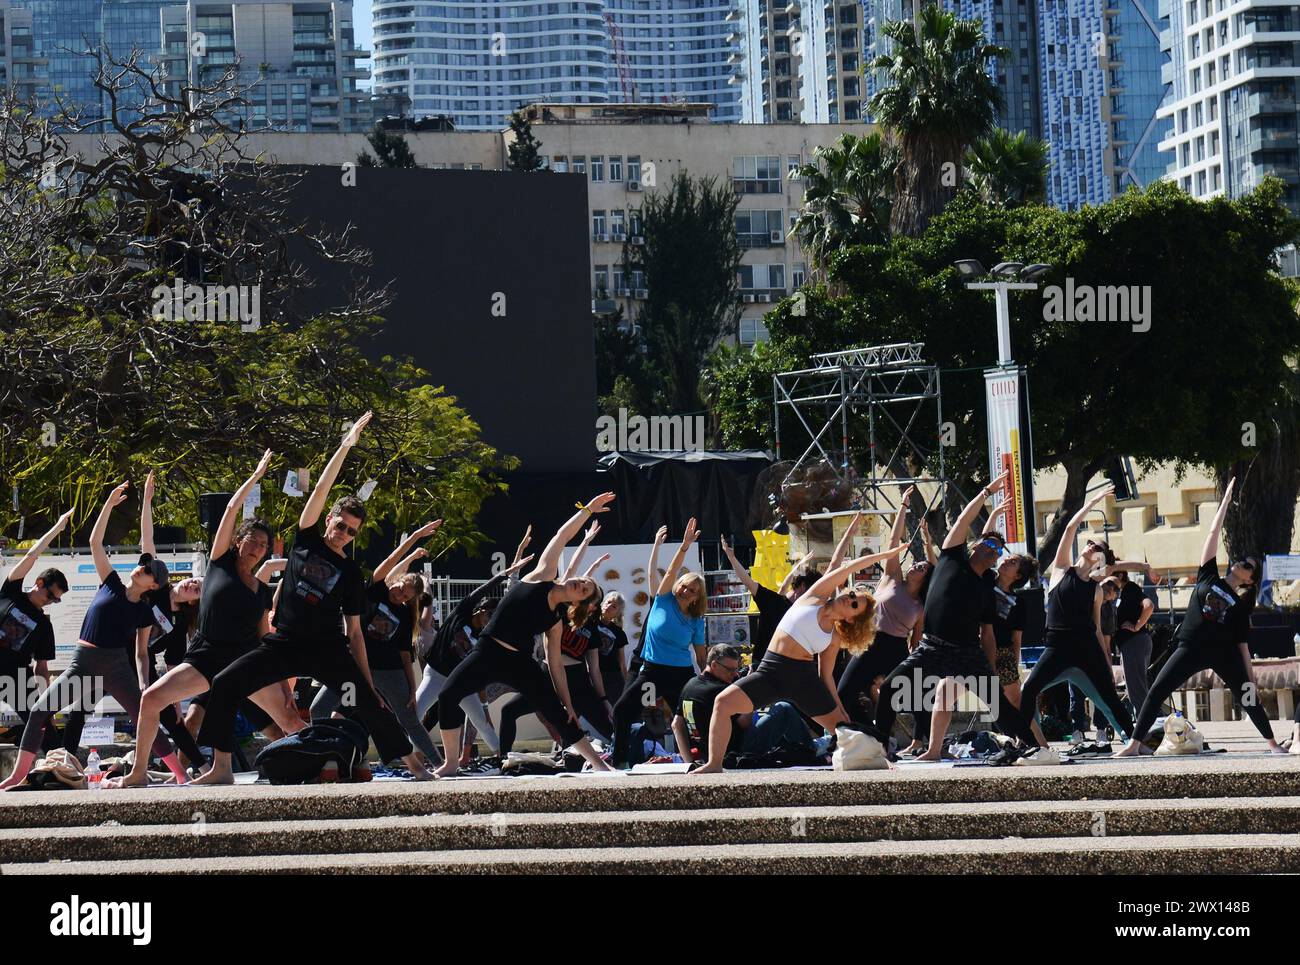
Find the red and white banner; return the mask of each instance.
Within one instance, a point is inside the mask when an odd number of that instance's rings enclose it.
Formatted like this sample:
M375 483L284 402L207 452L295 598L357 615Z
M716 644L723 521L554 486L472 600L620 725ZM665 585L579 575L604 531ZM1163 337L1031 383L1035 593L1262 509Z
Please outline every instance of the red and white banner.
M1033 509L1025 504L1027 487L1024 473L1026 442L1022 437L1021 420L1020 375L1016 369L997 368L985 371L987 413L991 478L1009 472L1000 497L996 499L994 514L1002 517L1000 524L1010 552L1033 554L1033 549L1027 545L1028 531L1025 514Z

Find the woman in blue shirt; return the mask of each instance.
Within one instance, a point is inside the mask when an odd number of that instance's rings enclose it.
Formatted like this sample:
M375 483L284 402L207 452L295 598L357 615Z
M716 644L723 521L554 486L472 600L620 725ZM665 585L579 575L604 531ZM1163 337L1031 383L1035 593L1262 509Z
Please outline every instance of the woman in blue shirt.
M705 662L704 616L707 606L706 584L702 575L691 571L678 577L686 554L698 535L696 520L692 518L688 523L681 543L660 582L646 621L640 668L614 706L615 737L614 766L626 766L629 759L631 728L645 708L663 699L676 708L682 687L694 676L694 660L703 666Z

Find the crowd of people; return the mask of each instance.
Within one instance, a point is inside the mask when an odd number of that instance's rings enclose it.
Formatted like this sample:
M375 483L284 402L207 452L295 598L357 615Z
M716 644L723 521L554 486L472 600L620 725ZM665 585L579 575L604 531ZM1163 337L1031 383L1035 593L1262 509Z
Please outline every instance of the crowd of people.
M137 754L115 786L145 786L155 758L180 782L231 784L238 714L274 739L340 712L364 725L382 759L420 781L486 771L472 759L476 739L497 759L512 753L520 718L534 713L555 742L594 771L620 770L654 757L666 730L693 773L716 773L738 759L762 760L801 749L821 760L841 725L866 730L881 740L890 759L939 760L960 693L973 690L1006 740L992 764L1061 764L1038 723L1039 696L1059 684L1077 688L1127 743L1120 755L1136 755L1172 692L1200 670L1214 670L1274 753L1283 753L1254 689L1247 635L1260 567L1254 559L1236 560L1221 576L1215 552L1234 486L1230 482L1215 517L1173 653L1148 684L1153 606L1129 574L1161 579L1145 562L1118 560L1104 539L1090 538L1071 556L1081 522L1110 489L1101 489L1067 524L1046 580L1046 647L1022 683L1020 649L1028 621L1026 587L1039 585L1035 559L1009 553L994 512L973 542L970 530L1004 479L995 479L966 505L937 548L922 518L917 527L924 550L905 564L911 488L904 492L884 551L847 560L862 514L852 519L823 573L800 561L775 591L756 582L723 538L722 549L759 610L750 666L738 646L706 643L706 578L683 568L699 530L692 518L666 567L657 565L669 531L659 528L645 572L658 583L635 647L622 626L626 602L592 578L605 556L578 570L615 496L607 491L582 504L534 557L526 532L509 567L468 594L440 621L417 565L440 519L415 529L367 578L347 550L366 522L365 503L352 494L326 505L340 469L372 416L357 420L327 463L299 516L296 534L283 560L269 559L275 535L262 519L238 519L248 494L271 467L269 450L231 498L216 529L204 575L173 583L153 544L153 474L142 487L140 562L123 577L112 566L103 543L113 511L128 498L129 482L113 488L95 522L89 546L101 584L85 613L76 648L64 673L51 680L56 641L46 610L69 590L65 574L48 568L22 589L35 563L71 521L66 512L7 573L0 594L0 673L22 690L26 674L44 679L39 698L18 710L24 724L16 764L0 789L21 787L41 751L78 749L85 714L104 694L113 697L135 724ZM320 683L307 716L299 710L298 677ZM1112 646L1122 661L1128 704L1119 697L1112 671ZM911 741L891 742L900 713L911 717ZM495 727L484 702L508 692ZM561 570L563 551L586 527L580 544ZM882 571L874 586L859 579L875 565ZM52 716L67 711L68 724L59 736ZM1300 754L1300 713L1290 747ZM646 722L657 714L670 723L658 731ZM430 734L435 715L441 748Z

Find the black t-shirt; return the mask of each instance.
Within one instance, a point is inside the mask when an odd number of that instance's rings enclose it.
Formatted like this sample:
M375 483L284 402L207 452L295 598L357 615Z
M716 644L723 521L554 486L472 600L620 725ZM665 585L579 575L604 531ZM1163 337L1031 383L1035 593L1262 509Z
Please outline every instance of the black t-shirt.
M425 663L444 676L449 675L465 656L456 645L456 638L469 624L473 614L483 600L508 577L503 573L492 578L474 590L459 602L452 612L439 626L427 653L422 658Z
M729 685L706 671L692 679L683 686L676 712L686 720L688 733L695 746L707 753L709 728L715 699ZM738 727L733 727L727 750L736 751L743 745L744 732ZM733 715L733 725L735 720L740 715Z
M341 616L361 616L364 604L364 581L356 560L337 554L326 545L316 528L300 529L289 555L274 621L277 630L286 635L308 643L334 642L346 637Z
M211 562L204 578L198 618L198 632L203 640L221 646L253 646L258 643L262 614L271 608L273 593L269 587L259 582L256 589L250 589L239 576L237 567L238 551L232 546L225 554ZM280 604L284 605L283 593Z
M1015 631L1023 631L1025 627L1025 605L1016 593L1003 590L993 581L994 608L994 619L992 624L997 647L1000 649L1009 650L1014 648L1013 635ZM990 570L990 575L995 572Z
M1091 580L1080 577L1072 565L1049 591L1047 599L1047 630L1095 631L1094 609L1098 584Z
M616 673L620 670L622 658L619 652L628 645L628 638L621 626L610 624L600 623L598 627L600 652L600 668L602 672L609 672Z
M366 645L367 659L371 669L390 670L404 669L400 654L412 652L412 635L413 619L410 604L397 604L391 601L387 585L382 581L370 583L366 591L366 607L362 625Z
M1116 604L1116 621L1115 642L1119 645L1134 636L1133 631L1127 631L1122 628L1125 623L1137 624L1142 615L1143 602L1146 598L1142 588L1130 581L1124 584Z
M555 581L529 582L521 580L513 585L502 598L479 638L490 636L519 650L532 653L535 636L546 632L560 619L559 611L550 607L548 601L549 592L556 586Z
M941 550L933 574L930 588L926 597L925 632L936 636L952 644L964 646L979 646L981 624L994 624L996 613L992 586L971 569L967 548L964 543L949 549Z
M169 590L160 590L148 595L153 622L148 650L151 655L163 654L165 665L174 666L182 661L187 647L190 616L188 608L172 609Z
M0 673L26 668L35 660L54 660L56 653L52 624L42 608L34 605L22 588L22 580L5 580L0 590Z
M757 629L752 658L753 665L757 666L770 643L777 626L792 606L792 602L786 597L760 584L752 597L759 611Z
M136 630L154 625L154 618L151 605L145 595L135 602L129 600L126 587L116 572L111 572L97 591L83 618L79 639L102 649L134 649Z
M1228 583L1220 577L1217 562L1212 559L1200 567L1192 597L1176 637L1180 644L1216 647L1235 647L1238 643L1247 641L1249 632L1249 617L1254 608L1254 593L1249 591L1239 597Z

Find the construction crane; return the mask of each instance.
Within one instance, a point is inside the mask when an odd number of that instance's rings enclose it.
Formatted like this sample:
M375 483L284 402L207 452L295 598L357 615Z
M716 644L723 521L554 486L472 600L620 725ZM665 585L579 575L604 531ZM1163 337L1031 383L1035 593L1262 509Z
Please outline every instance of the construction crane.
M605 13L603 17L611 43L623 100L626 103L636 103L638 96L636 84L631 75L630 66L623 41L622 31L610 13Z

